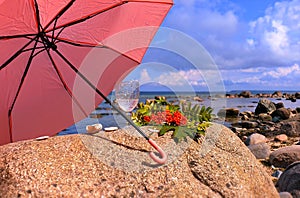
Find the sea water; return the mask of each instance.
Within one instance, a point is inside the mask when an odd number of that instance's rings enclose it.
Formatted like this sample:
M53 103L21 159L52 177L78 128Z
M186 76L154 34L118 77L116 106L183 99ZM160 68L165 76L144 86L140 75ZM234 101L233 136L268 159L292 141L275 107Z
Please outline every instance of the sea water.
M213 113L216 114L220 109L225 108L236 108L240 110L240 112L249 111L254 112L258 102L259 102L260 98L226 98L224 93L219 93L199 92L195 93L183 92L179 93L167 92L141 92L140 95L139 102L144 102L148 99L154 99L155 96L165 96L168 101L173 103L177 103L180 101L189 101L193 104L198 104L198 105L207 107L209 106L213 108ZM74 134L81 133L86 133L86 126L92 124L101 123L103 127L107 127L116 126L120 128L124 127L128 123L106 102L102 102L95 111L91 112L90 116L81 120L73 125L58 133L58 135ZM284 107L294 109L300 106L300 100L293 102L284 98L266 98L275 103L283 102ZM254 96L256 93L274 93L271 91L255 91L257 92L250 91ZM112 92L108 97L112 101L116 100L115 99ZM194 96L202 99L202 101L194 100ZM296 93L294 92L282 92L285 93ZM236 92L232 92L233 95ZM97 116L91 116L93 115L99 115Z

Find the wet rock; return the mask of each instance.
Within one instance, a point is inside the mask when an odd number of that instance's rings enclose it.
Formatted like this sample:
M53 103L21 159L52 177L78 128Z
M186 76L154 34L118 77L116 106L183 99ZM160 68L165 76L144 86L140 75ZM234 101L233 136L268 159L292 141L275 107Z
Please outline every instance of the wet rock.
M300 145L294 145L285 147L281 148L277 149L279 150L273 151L270 155L270 163L276 167L285 168L294 162L299 161L300 161Z
M242 127L244 128L251 129L249 128L254 128L258 127L258 123L257 122L249 121L242 121L241 124Z
M295 98L298 99L300 99L300 92L296 92L295 94Z
M218 113L216 114L220 117L233 118L238 118L239 114L239 109L235 108L228 108L224 109L220 109Z
M277 109L282 108L284 108L284 103L282 102L278 102L280 103L276 103L275 105Z
M295 162L286 168L286 169L281 175L279 179L276 184L276 186L280 192L288 192L294 197L300 197L300 162Z
M239 95L239 97L248 98L252 97L251 96L251 92L249 91L242 91Z
M272 112L271 116L274 117L278 117L283 120L285 120L289 118L290 118L290 111L288 109L284 108L281 108L277 109L273 112Z
M270 113L276 110L276 108L275 104L271 101L267 99L260 99L258 104L255 110L255 115L258 115L262 113Z
M275 91L272 95L272 97L282 97L283 95L281 91Z
M201 102L205 101L200 97L199 96L195 96L194 99L194 101Z
M267 159L269 157L270 153L270 146L266 143L260 143L258 144L253 144L248 146L248 148L254 155L257 159Z
M281 133L283 133L290 137L299 137L300 135L300 122L298 121L289 121L291 122L283 123L280 128Z
M260 120L265 122L266 121L272 121L272 116L266 113L261 113L258 115L259 119Z
M288 140L288 136L285 134L279 134L281 135L277 135L274 139L275 141L286 142Z
M246 139L245 143L247 146L261 143L266 143L267 139L265 136L257 133L255 133L251 135Z

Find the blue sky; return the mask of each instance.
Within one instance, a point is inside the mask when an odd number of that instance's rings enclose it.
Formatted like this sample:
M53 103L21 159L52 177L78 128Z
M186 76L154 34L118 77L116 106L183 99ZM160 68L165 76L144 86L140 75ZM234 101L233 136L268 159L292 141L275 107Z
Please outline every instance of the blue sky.
M300 0L281 1L271 0L174 0L174 5L162 25L165 28L169 28L173 31L177 31L186 37L195 41L205 49L217 67L220 74L220 79L215 79L216 83L222 83L226 91L235 90L300 90ZM190 86L199 91L206 90L210 90L209 82L211 79L206 77L210 71L205 69L195 68L191 62L184 57L165 50L149 49L144 59L144 64L134 72L134 76L142 80L146 89L158 89L154 84L161 84L166 87L177 87L183 90ZM187 43L173 36L173 40L169 38L171 34L158 34L152 43L167 42L165 45L170 45L170 41L180 42L183 47ZM191 47L185 49L196 56L198 51ZM154 65L163 65L161 72L158 66L151 70L151 64Z

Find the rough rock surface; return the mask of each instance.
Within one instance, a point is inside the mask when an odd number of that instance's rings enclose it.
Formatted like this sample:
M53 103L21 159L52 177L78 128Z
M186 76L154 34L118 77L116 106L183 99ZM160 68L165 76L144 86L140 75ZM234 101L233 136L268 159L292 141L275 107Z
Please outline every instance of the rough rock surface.
M263 167L255 158L239 138L230 130L222 125L215 124L208 128L206 136L201 140L199 144L191 140L177 144L168 136L159 137L151 136L166 152L169 156L168 163L162 166L157 166L149 157L147 152L153 149L142 137L130 135L122 130L109 133L100 132L94 135L77 135L59 136L40 141L33 140L14 143L6 145L0 147L0 197L99 197L103 196L108 197L270 197L274 198L279 196L270 178Z

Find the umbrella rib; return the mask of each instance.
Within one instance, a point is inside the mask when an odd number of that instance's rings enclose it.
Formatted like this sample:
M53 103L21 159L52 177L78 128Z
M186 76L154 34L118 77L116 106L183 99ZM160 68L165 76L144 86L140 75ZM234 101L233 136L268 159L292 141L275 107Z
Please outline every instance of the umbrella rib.
M2 70L4 68L16 58L23 52L24 52L24 49L30 45L35 39L37 44L38 41L37 40L38 37L37 34L35 38L33 38L20 49L14 54L4 63L0 66L0 70Z
M9 128L10 138L11 142L13 142L12 133L12 119L11 115L13 110L18 97L23 86L24 82L29 70L31 63L33 59L33 55L35 50L35 48L34 49L33 47L31 54L29 58L25 69L21 78L21 80L16 93L12 103L10 107L8 112L9 124ZM37 38L34 46L35 47L36 47L37 43L38 43Z
M67 23L63 25L58 26L54 29L49 29L51 30L46 31L46 33L53 31L57 29L64 28L83 22L100 14L122 5L128 3L127 1L123 1L108 7L106 9L100 10L96 12L86 16L74 21ZM62 14L58 14L54 19L50 21L48 25L47 25L45 29L47 29L53 21L57 18L61 17Z
M57 67L57 65L56 65L54 60L53 59L53 58L50 53L48 49L47 52L47 53L54 68L60 80L63 85L65 90L67 91L69 95L75 102L86 117L88 116L88 115L78 101L64 80L61 73Z
M75 1L76 0L72 0L61 10L60 11L48 24L47 24L44 29L46 29L54 22L52 21L58 20L58 18L62 16L73 4Z
M105 45L100 45L96 46L98 45L87 44L83 44L77 43L70 41L60 39L56 39L60 42L63 42L74 46L83 47L87 47L104 48L109 49L129 59L139 64L140 64L140 62L134 59L129 56L124 54L113 48L109 47Z
M150 139L137 125L133 123L133 121L126 116L122 111L109 100L98 88L83 75L68 59L56 49L53 50L70 66L72 70L80 76L91 88L95 90L98 95L100 96L111 106L129 123L147 140L151 140Z
M21 35L16 35L4 36L0 36L0 40L4 40L16 38L23 38L23 37L27 38L31 36L36 36L36 34L23 34Z

